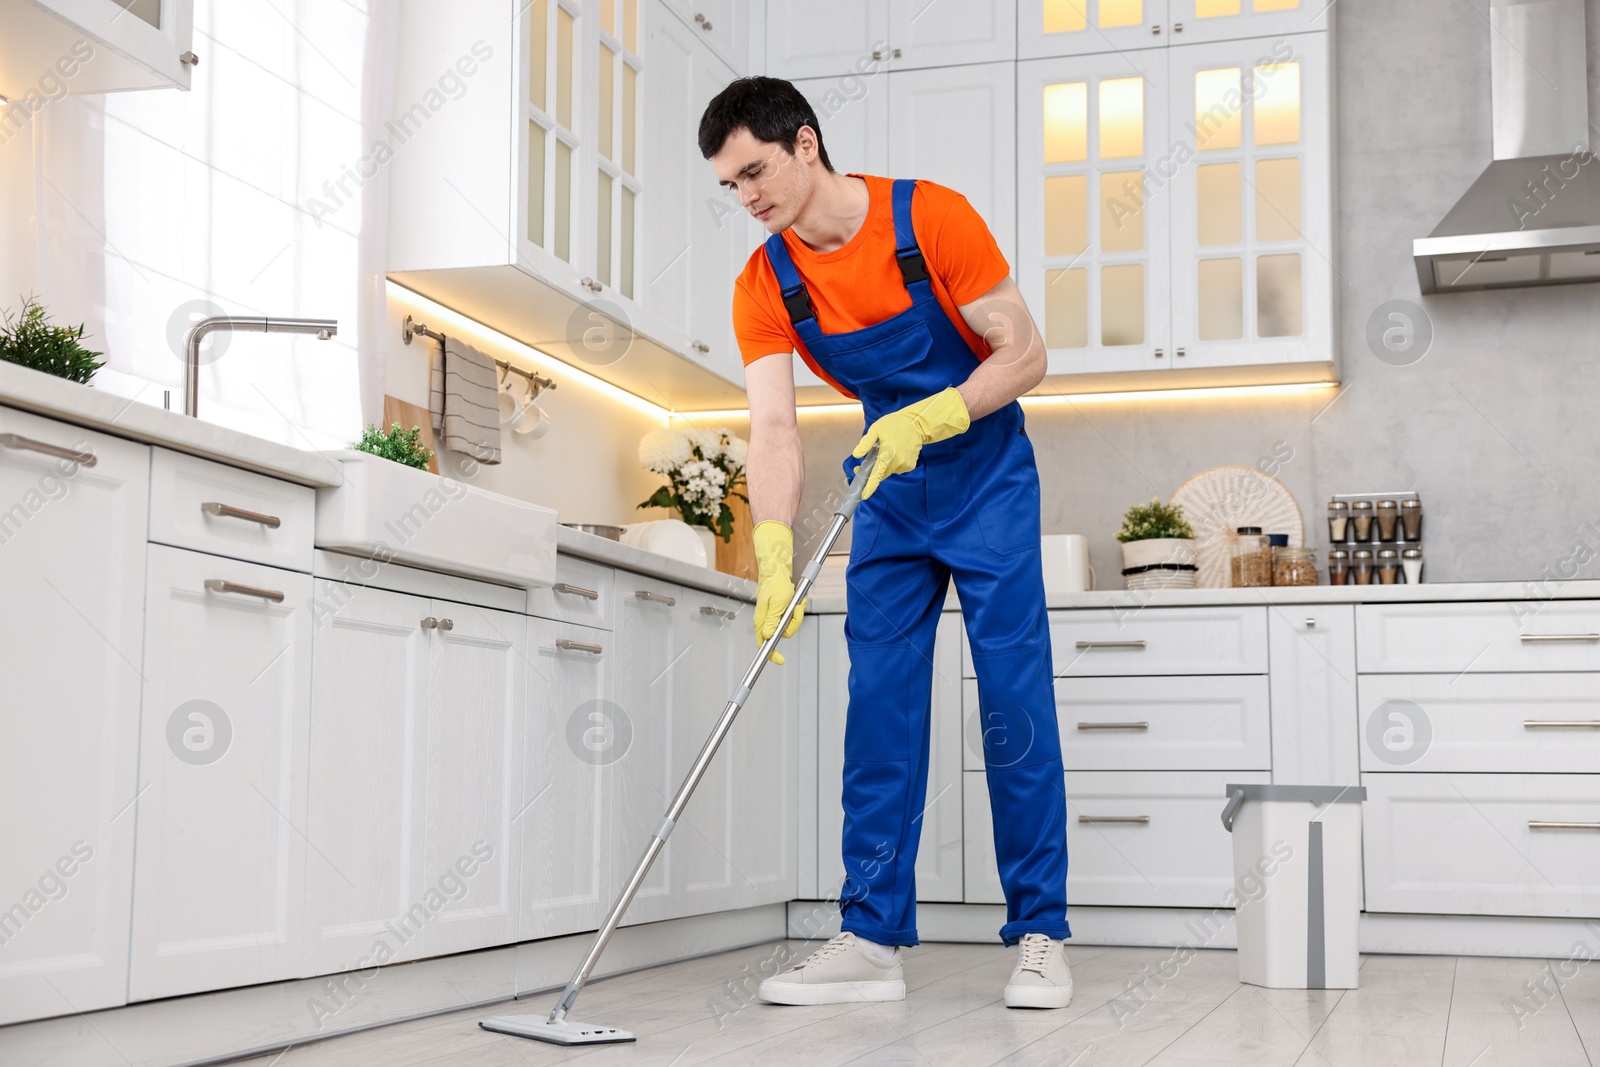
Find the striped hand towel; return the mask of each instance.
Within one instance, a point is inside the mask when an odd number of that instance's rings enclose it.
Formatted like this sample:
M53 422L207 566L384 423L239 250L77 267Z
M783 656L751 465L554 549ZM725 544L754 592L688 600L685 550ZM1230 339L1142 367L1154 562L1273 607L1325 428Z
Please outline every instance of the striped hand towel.
M501 463L500 435L496 365L491 358L453 337L448 337L434 357L431 380L430 407L435 431L441 448L462 452L485 464Z

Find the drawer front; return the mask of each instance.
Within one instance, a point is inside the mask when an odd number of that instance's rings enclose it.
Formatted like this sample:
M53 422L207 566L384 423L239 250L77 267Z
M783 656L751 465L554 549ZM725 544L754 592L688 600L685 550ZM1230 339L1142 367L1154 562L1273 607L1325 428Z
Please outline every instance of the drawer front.
M556 563L556 583L551 587L535 587L528 590L528 613L537 617L609 630L614 628L615 572L611 567L558 552Z
M1265 674L1267 667L1266 611L1264 607L1230 607L1058 610L1049 612L1054 674L1060 676ZM964 646L964 672L967 677L976 676L969 648Z
M1271 770L1271 734L1267 679L1266 675L1132 678L1059 678L1053 683L1064 764L1066 770ZM966 770L984 769L983 735L993 727L980 712L976 680L966 680L963 687L964 755ZM1016 746L996 744L1011 739L990 737L997 761L1016 763L1026 754L1026 737Z
M162 448L152 449L150 521L150 540L177 547L309 573L312 569L315 490Z
M1442 675L1370 675L1359 678L1361 769L1365 771L1514 772L1582 773L1600 771L1600 688L1593 674L1489 674L1460 677Z
M1600 775L1421 774L1385 773L1361 775L1368 792L1364 810L1366 909L1385 912L1570 917L1600 917Z
M1600 602L1574 600L1538 602L1477 602L1418 604L1362 605L1357 608L1358 667L1362 672L1403 673L1485 673L1515 671L1600 671Z
M1067 893L1069 907L1083 905L1194 907L1229 907L1233 873L1232 839L1220 822L1227 783L1266 783L1270 776L1263 772L1068 772L1065 776L1069 862ZM997 875L986 774L968 771L964 777L966 901L976 903L1004 903Z

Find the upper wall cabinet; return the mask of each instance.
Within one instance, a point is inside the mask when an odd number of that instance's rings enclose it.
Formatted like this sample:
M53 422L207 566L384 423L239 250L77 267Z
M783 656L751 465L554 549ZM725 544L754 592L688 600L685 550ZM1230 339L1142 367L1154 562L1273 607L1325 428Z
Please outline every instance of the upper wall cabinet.
M1050 375L1105 375L1092 383L1105 388L1141 387L1127 373L1176 370L1184 376L1165 384L1235 384L1327 380L1334 377L1330 109L1326 34L1309 34L1029 61L1018 64L1019 217L1040 223L1019 228L1018 282L1045 333Z
M649 48L669 23L725 84L734 74L717 60L702 32L681 21L664 0L462 0L449 6L406 0L401 4L389 224L389 275L398 283L657 404L693 409L723 408L743 403L742 368L714 364L688 343L696 338L674 324L682 303L650 296L657 269L644 260L651 228L704 211L705 188L683 180L690 169L714 190L714 180L692 137L698 110L685 123L665 124L661 107L690 105L687 95L663 80L683 64L655 64ZM724 227L717 254L694 269L707 285L733 286L732 229ZM440 91L445 76L461 88L447 96Z
M0 0L0 94L15 102L53 98L61 93L91 93L173 87L188 90L195 59L192 49L192 0Z
M767 74L788 79L869 75L884 69L908 69L1014 59L1017 51L1016 0L995 0L983 3L942 3L931 0L769 0L767 5L766 44Z
M1099 53L1328 29L1326 0L1018 0L1017 23L1018 57L1033 58Z
M738 71L749 69L749 40L751 32L750 0L664 0L665 4L687 25L693 29L727 65Z

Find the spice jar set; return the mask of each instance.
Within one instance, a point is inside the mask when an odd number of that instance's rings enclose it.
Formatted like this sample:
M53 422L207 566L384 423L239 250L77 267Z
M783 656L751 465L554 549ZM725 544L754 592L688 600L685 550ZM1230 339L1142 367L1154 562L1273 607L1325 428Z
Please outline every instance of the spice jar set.
M1423 509L1416 492L1407 491L1387 494L1336 494L1328 506L1328 527L1331 546L1328 557L1329 584L1420 584L1423 564L1421 545Z
M1230 583L1232 587L1251 587L1316 585L1318 581L1314 550L1308 547L1288 546L1288 534L1281 533L1263 534L1259 526L1237 527L1230 541Z

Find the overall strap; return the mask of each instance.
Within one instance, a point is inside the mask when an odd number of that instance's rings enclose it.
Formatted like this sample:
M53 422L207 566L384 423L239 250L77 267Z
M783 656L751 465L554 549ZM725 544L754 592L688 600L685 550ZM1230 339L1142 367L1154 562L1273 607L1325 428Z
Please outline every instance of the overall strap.
M912 218L912 208L915 181L911 179L898 179L893 182L892 193L893 216L895 232L896 258L904 283L914 302L920 302L933 296L925 261L915 237Z
M767 257L773 269L780 288L780 293L792 325L803 338L814 331L820 333L815 314L807 289L794 264L781 234L770 234L765 243Z

